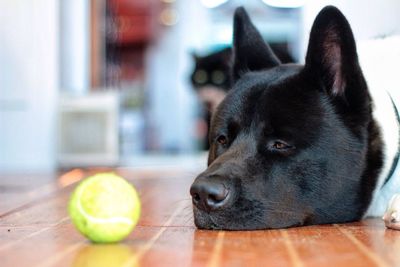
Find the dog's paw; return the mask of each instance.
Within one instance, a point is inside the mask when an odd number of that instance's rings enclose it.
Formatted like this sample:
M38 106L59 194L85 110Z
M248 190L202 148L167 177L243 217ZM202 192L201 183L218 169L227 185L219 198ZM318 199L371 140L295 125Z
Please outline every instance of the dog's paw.
M383 217L386 227L397 230L400 230L400 194L395 194L391 199L389 202L387 209Z

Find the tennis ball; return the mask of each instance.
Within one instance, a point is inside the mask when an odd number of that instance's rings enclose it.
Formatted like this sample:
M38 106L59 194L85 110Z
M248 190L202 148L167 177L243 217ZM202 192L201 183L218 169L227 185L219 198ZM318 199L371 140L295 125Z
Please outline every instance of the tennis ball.
M141 207L140 201L137 193L134 187L123 178L113 173L101 173L87 178L80 183L73 192L69 202L68 210L73 223L80 233L81 233L92 241L98 243L111 243L120 241L128 236L136 225L140 217Z

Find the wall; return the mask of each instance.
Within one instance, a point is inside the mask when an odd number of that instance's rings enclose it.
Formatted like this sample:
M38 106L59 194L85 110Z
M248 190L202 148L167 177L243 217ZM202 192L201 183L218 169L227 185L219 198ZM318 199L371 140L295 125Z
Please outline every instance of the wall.
M303 35L302 47L303 59L307 47L310 29L315 18L319 11L326 5L333 5L339 8L344 14L348 20L353 30L356 40L363 40L393 34L400 34L400 1L396 0L371 0L367 1L361 0L338 0L334 1L322 0L314 0L310 1L306 1L306 5L302 8L303 26Z
M59 14L58 1L50 0L17 0L13 1L0 1L0 130L0 171L47 170L53 169L55 165L54 140L56 97L59 83L58 54Z
M60 79L60 86L62 91L69 94L80 95L85 95L88 91L90 84L89 48L90 40L90 15L89 0L69 0L65 1L60 1L60 61L61 66Z
M198 105L194 91L191 86L189 77L193 67L193 60L190 54L194 49L206 43L204 39L206 36L205 31L209 30L206 10L202 7L198 1L177 1L174 6L179 14L179 20L177 24L170 27L165 27L162 33L155 44L149 48L147 59L147 81L149 89L148 99L149 105L148 123L151 124L151 134L155 136L156 147L162 151L186 153L195 151L195 127L193 118L196 116Z

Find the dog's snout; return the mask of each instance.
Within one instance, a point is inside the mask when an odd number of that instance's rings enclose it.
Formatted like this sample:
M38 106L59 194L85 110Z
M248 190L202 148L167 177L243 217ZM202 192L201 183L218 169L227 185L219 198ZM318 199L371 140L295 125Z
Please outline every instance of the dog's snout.
M196 180L192 185L190 189L190 193L192 197L193 203L197 208L207 211L214 210L223 206L226 202L229 192L225 185L219 181L213 181L211 178L201 177L196 179Z

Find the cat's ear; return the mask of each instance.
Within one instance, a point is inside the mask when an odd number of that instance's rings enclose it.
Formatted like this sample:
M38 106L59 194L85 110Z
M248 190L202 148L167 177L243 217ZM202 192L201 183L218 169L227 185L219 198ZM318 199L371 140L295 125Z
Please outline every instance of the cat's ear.
M190 55L195 62L197 62L199 58L199 57L195 51L191 51L193 52L190 52Z
M232 75L234 81L240 78L245 72L260 70L270 68L280 64L279 60L272 51L268 44L263 39L261 35L251 21L247 13L243 7L240 7L236 9L234 17L233 51L233 60Z

